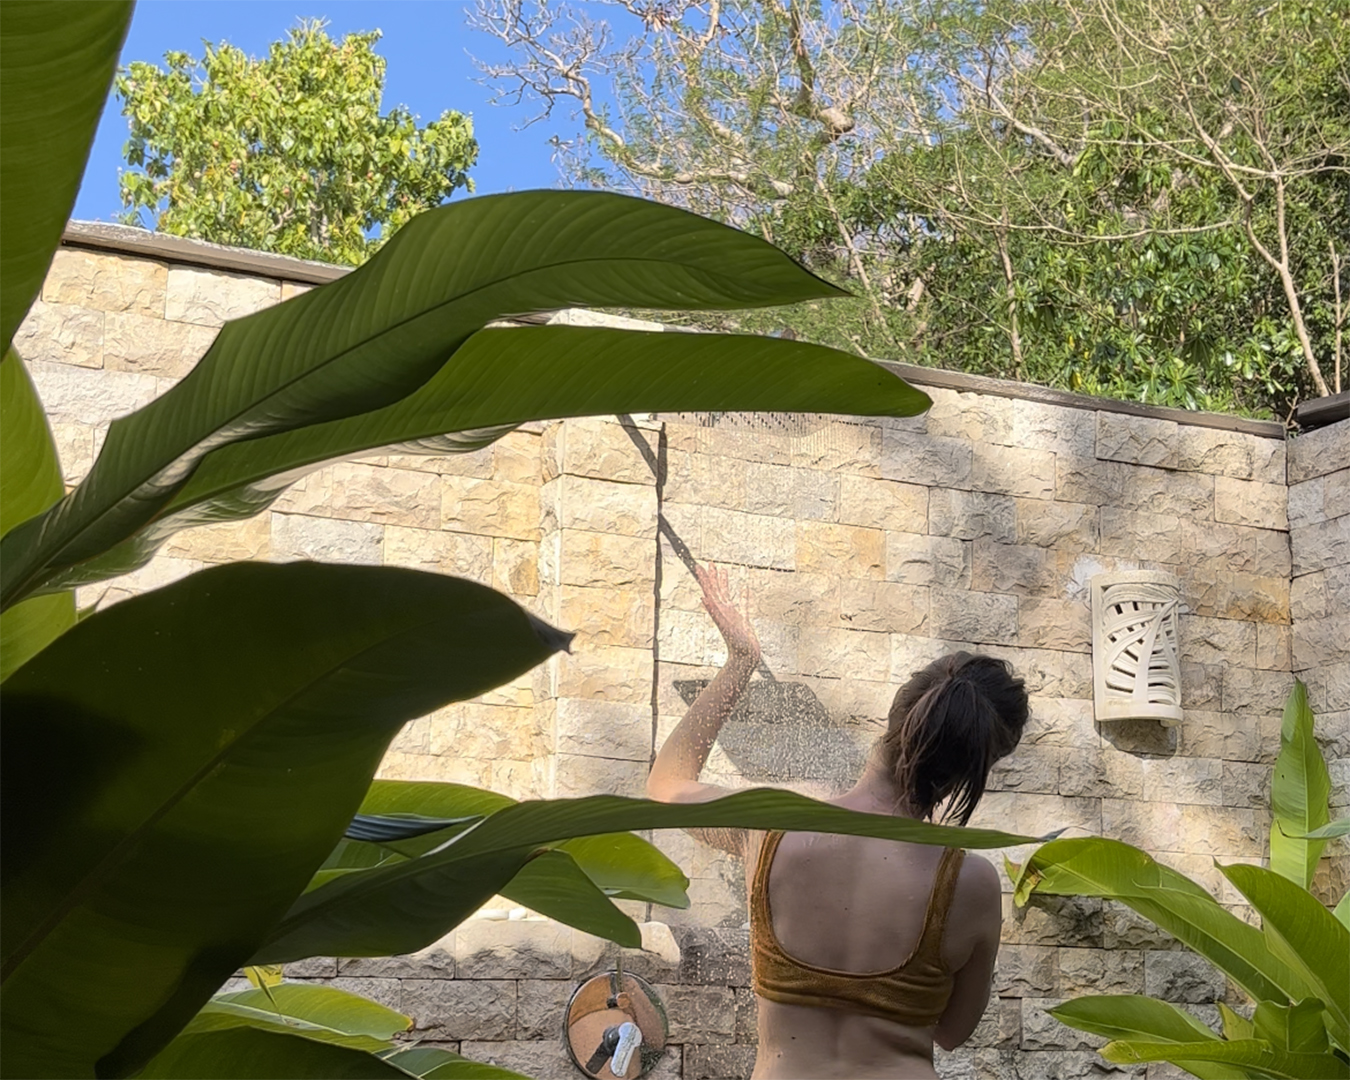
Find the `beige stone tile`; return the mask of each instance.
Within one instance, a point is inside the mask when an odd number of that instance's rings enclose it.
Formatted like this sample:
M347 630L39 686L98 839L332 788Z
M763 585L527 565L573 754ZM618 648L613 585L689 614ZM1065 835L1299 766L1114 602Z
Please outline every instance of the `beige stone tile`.
M1287 444L1287 483L1293 484L1340 470L1350 468L1350 426L1340 423L1303 433Z
M711 505L731 509L746 509L750 463L743 459L684 451L670 451L668 455L666 482L662 492L665 503L682 503L700 506ZM788 465L757 465L757 469L770 476L791 473Z
M557 696L634 703L650 703L653 674L653 658L649 649L594 646L560 656L549 663L555 665L554 692Z
M625 424L612 417L569 418L560 425L548 428L544 435L542 449L544 476L548 478L564 474L589 477L612 482L650 486L655 484L655 476L647 460L633 439L634 434L645 443L654 455L656 447L654 432Z
M1025 647L1089 653L1091 647L1090 603L1083 598L1065 600L1051 597L1022 596L1018 601L1017 645Z
M930 591L931 608L930 632L942 638L972 641L978 643L1002 643L1014 640L1018 632L1018 600L1016 596L985 592L978 592L934 586Z
M971 589L983 592L1024 595L1059 596L1063 594L1062 576L1055 551L1024 545L997 544L987 540L975 540L973 544L971 563L972 568Z
M1053 548L1067 552L1093 552L1098 550L1099 538L1098 506L1059 501L1053 502L1031 499L1015 499L1015 531L1014 540L1017 544Z
M880 530L823 522L797 521L795 531L795 567L803 571L836 575L840 577L882 579L885 575L886 553L886 534ZM705 516L705 543L707 543L710 517Z
M62 247L55 252L41 292L42 300L49 303L78 305L107 312L128 312L159 319L164 318L168 268L166 263L114 254Z
M657 501L655 488L642 485L610 483L592 478L563 475L537 489L516 485L521 491L535 490L540 504L542 528L574 528L606 533L655 538L657 529ZM694 539L685 535L685 541L694 546Z
M441 482L437 476L419 471L382 467L360 462L343 462L332 466L331 500L326 509L327 515L355 521L364 521L429 530L437 528L441 523ZM324 512L324 508L316 507L311 512Z
M288 561L298 559L310 559L319 561L379 565L383 563L383 543L384 527L378 524L329 519L296 514L274 512L271 516L270 549L273 561Z
M441 527L447 530L523 540L539 540L541 518L540 489L531 485L483 480L472 477L444 475L440 478L441 500L440 517Z
M560 698L557 703L557 752L563 753L649 763L653 752L653 725L650 705L609 702L588 701L572 698Z
M1183 598L1187 607L1197 615L1223 619L1283 623L1289 622L1289 579L1218 570L1201 565L1191 567L1180 576Z
M109 312L105 318L103 337L104 367L110 370L125 371L178 379L189 373L209 350L217 332L215 328L149 317L129 312Z
M843 473L839 477L839 521L844 524L914 533L924 533L927 525L928 489L922 486Z
M929 625L930 590L925 587L894 582L865 579L846 579L838 582L839 596L838 617L843 624L854 629L926 636L931 632Z
M563 628L577 632L576 647L613 646L647 649L652 645L654 604L650 591L612 588L585 588L563 584L559 588L556 620Z
M94 429L91 425L69 421L60 421L51 424L52 436L66 486L71 487L81 482L93 464L95 452L94 447Z
M1235 479L1227 476L1215 477L1215 521L1279 530L1288 529L1287 508L1287 490L1285 485Z
M1179 427L1175 421L1103 411L1096 413L1096 456L1100 459L1139 465L1157 466L1174 469L1178 467Z
M1184 614L1180 617L1179 632L1180 653L1183 659L1201 663L1236 664L1254 666L1256 661L1257 635L1257 624L1226 618L1210 618Z
M276 304L282 299L280 281L184 266L171 266L168 271L164 316L170 320L219 327L229 320L240 318Z
M1055 498L1055 455L1051 451L977 443L972 446L973 453L970 485L974 490L1040 500L1049 500Z
M532 709L465 702L444 707L427 717L429 753L437 757L463 757L488 761L496 759L527 759L550 752L554 747L541 729L539 719Z
M964 393L937 387L929 387L924 390L932 398L933 404L926 414L927 430L930 435L965 439L975 443L995 443L1001 445L1016 445L1013 439L1013 421L1014 403L1012 399L971 393Z
M886 532L885 580L916 586L938 585L956 588L969 587L971 582L971 545L956 539L896 532Z
M540 590L539 566L541 546L538 542L497 537L491 540L493 562L492 579L493 587L516 597L536 597Z
M98 369L104 367L105 312L70 304L55 304L37 300L29 309L14 336L13 347L30 367L39 362Z
M963 439L934 437L888 425L883 431L883 444L880 464L882 476L887 479L933 487L970 488L973 457L973 444Z
M560 555L558 579L562 584L596 588L644 589L650 594L654 572L656 547L649 538L566 529L559 531Z
M493 579L493 539L488 537L426 529L390 525L385 528L383 548L384 565L404 567L464 577L486 584Z
M727 563L787 570L795 568L795 545L792 522L768 516L744 513L706 505L701 512L702 532L701 547L693 550L697 558Z
M311 291L315 286L310 284L287 281L281 281L281 300L284 301L292 299Z
M270 515L266 512L244 520L200 526L177 533L169 539L162 550L167 556L196 560L203 563L214 563L238 560L265 560L270 556L271 533Z
M890 662L890 640L888 634L846 629L813 628L803 635L798 646L798 669L803 675L823 677L854 677L874 682L882 682L888 677Z
M996 542L1011 544L1016 540L1016 500L1011 496L956 489L933 488L928 493L928 531L931 535L944 536L964 540L987 538ZM912 528L904 531L918 531Z

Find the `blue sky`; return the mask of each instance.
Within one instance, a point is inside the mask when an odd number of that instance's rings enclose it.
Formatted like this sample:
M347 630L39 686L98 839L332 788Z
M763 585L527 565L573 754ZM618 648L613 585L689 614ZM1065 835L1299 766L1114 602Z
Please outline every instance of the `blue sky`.
M328 19L333 37L360 30L380 29L384 35L376 50L388 60L384 107L402 103L427 122L448 108L471 114L480 146L479 164L471 171L479 194L556 185L558 172L551 160L550 136L574 137L581 126L561 110L548 121L515 131L532 114L527 107L491 106L489 88L480 84L469 52L488 60L504 57L495 40L465 27L465 4L457 2L390 0L141 0L135 12L120 62L139 60L161 63L165 51L177 49L201 56L201 40L228 41L251 55L261 55L302 17ZM118 176L127 129L116 99L109 99L97 134L73 217L83 220L113 220L119 212Z

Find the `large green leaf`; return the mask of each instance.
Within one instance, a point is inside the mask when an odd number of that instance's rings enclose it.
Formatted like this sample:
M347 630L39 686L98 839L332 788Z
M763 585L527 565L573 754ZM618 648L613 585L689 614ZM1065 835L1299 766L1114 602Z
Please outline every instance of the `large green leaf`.
M125 573L145 563L168 537L191 525L249 517L269 505L306 472L330 462L393 445L409 451L444 453L478 448L522 422L535 419L640 412L716 410L805 411L897 416L918 413L929 406L928 397L869 360L810 344L763 337L641 332L573 326L483 330L471 337L425 385L398 403L361 415L226 446L208 455L191 479L148 524L113 549L53 577L50 585L84 583Z
M427 1080L531 1080L523 1075L507 1069L474 1061L445 1050L433 1047L418 1047L389 1056L387 1060L414 1076Z
M641 935L636 924L615 905L564 851L553 849L540 852L526 862L501 890L503 896L544 916L631 948L641 947Z
M1100 1051L1102 1056L1115 1063L1132 1064L1156 1061L1171 1061L1189 1069L1193 1062L1222 1062L1244 1069L1249 1076L1287 1080L1350 1080L1350 1066L1332 1054L1304 1054L1280 1050L1264 1039L1186 1043L1123 1041L1110 1043Z
M1193 1016L1178 1006L1141 995L1100 995L1074 999L1046 1011L1068 1026L1113 1040L1185 1043L1217 1039L1213 1032ZM1193 1062L1186 1067L1202 1080L1246 1080L1250 1073L1223 1063Z
M690 881L679 867L655 846L630 833L613 833L577 838L558 844L558 849L570 855L593 882L608 895L616 898L643 901L680 909L688 908L690 901L686 892Z
M405 1078L411 1075L392 1062L367 1051L251 1025L180 1034L136 1075L147 1080L311 1080L381 1080L385 1078Z
M412 1027L410 1018L370 999L327 986L292 983L282 983L267 990L254 989L218 995L212 998L185 1031L203 1030L198 1025L198 1019L214 1015L236 1017L242 1022L281 1021L302 1028L311 1028L334 1036L359 1037L385 1042Z
M1338 903L1333 911L1334 917L1344 926L1350 930L1350 890L1348 890Z
M1281 746L1272 775L1271 790L1272 820L1270 835L1270 868L1306 889L1310 887L1325 840L1306 837L1309 833L1326 825L1330 819L1329 798L1331 787L1328 770L1313 732L1314 716L1308 705L1306 686L1297 679L1285 705L1281 730Z
M1311 998L1288 1007L1272 1002L1258 1002L1254 1011L1253 1024L1255 1036L1267 1040L1280 1049L1304 1053L1325 1053L1329 1050L1326 1026L1323 1020L1324 1004L1320 999Z
M505 807L438 850L420 858L338 878L302 896L250 962L260 964L277 963L315 955L376 956L412 952L435 941L505 887L539 848L575 837L656 828L738 827L832 832L974 848L1006 847L1030 842L1030 838L993 830L937 826L907 818L858 813L783 791L756 789L702 804L672 804L614 796L524 802Z
M126 1074L154 1055L265 937L342 834L391 738L405 721L509 680L538 663L567 640L500 595L472 582L410 570L299 564L236 564L202 572L169 587L118 604L77 624L0 686L3 725L4 969L4 1068L15 1075ZM46 767L60 746L61 769Z
M1310 993L1297 995L1295 999L1314 996L1322 1000L1329 1018L1331 1034L1343 1048L1350 1049L1350 930L1309 893L1281 875L1261 867L1236 864L1219 868L1261 916L1263 930L1272 952L1299 973L1311 989Z
M16 330L39 291L75 201L98 121L105 103L133 6L126 0L89 0L54 4L39 0L4 0L0 22L0 192L0 353L7 351Z
M0 503L0 535L46 509L64 495L64 486L54 441L38 396L21 358L12 349L0 367ZM0 682L67 629L75 622L74 598L72 592L32 598L0 616Z
M1291 1001L1314 995L1306 980L1271 950L1261 932L1227 911L1205 890L1190 879L1156 862L1147 853L1119 841L1090 837L1051 841L1036 850L1023 866L1014 887L1021 903L1032 891L1053 895L1101 896L1124 903L1210 961L1256 1000Z
M1318 828L1304 833L1293 833L1285 834L1297 838L1315 840L1326 840L1339 838L1350 835L1350 818L1340 818Z
M578 305L716 309L788 303L840 293L761 240L677 209L604 192L533 191L465 200L422 214L404 226L376 256L348 276L226 326L190 375L150 405L113 423L98 459L83 483L62 502L0 540L0 606L9 606L64 572L122 542L159 515L207 454L229 444L385 408L415 391L439 370L472 333L504 314Z

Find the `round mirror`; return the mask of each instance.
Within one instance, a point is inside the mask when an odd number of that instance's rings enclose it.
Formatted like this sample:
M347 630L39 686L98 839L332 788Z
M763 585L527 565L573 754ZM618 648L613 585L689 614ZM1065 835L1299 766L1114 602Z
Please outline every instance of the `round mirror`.
M570 999L564 1018L564 1037L573 1061L585 1075L610 1080L617 1078L632 1080L645 1074L663 1055L669 1030L664 1007L650 985L638 976L620 971L609 971L595 976L580 985Z

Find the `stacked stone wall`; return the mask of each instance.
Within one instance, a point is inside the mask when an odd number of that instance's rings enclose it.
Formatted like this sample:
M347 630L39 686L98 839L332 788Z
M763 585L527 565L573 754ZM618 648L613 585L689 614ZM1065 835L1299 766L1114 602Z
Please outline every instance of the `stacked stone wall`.
M315 471L254 520L182 532L137 574L81 591L80 604L108 604L222 560L305 558L415 567L480 579L577 636L572 650L509 686L407 725L382 766L382 776L469 782L523 798L611 792L640 795L652 755L684 710L690 685L716 672L722 648L684 563L685 551L728 567L733 589L745 588L773 677L809 693L829 719L821 727L742 730L716 747L704 779L729 784L781 782L819 795L846 785L881 728L895 685L918 665L958 647L1005 656L1029 682L1034 718L1020 749L997 768L976 822L1035 835L1063 827L1127 839L1202 882L1244 918L1252 919L1212 861L1260 861L1267 851L1269 771L1278 745L1279 713L1295 674L1309 684L1340 807L1345 805L1350 738L1350 495L1350 423L1285 441L1271 425L1229 425L991 382L905 369L935 400L927 415L907 420L661 416L605 417L528 425L481 452L435 457L380 455ZM224 322L300 293L321 276L309 265L270 258L263 274L212 266L213 249L181 242L167 254L128 240L119 248L64 247L15 343L33 369L71 485L86 473L112 419L148 402L184 376ZM1148 993L1184 1003L1212 1021L1215 1001L1233 994L1211 970L1117 905L1076 899L1016 909L1005 896L1004 942L990 1008L969 1046L939 1062L945 1077L1074 1077L1091 1073L1094 1041L1057 1025L1044 1008L1085 991ZM307 961L287 973L363 992L413 1014L421 1037L542 1076L571 1075L558 1038L563 1001L578 980L611 962L608 946L545 920L480 917L416 958ZM672 1012L672 1047L658 1074L699 1079L748 1075L754 1056L754 999L748 988L743 870L736 861L678 832L653 837L691 876L688 911L625 905L636 918L669 923L682 958L632 951L624 962L656 984ZM1171 729L1146 720L1097 724L1093 716L1088 581L1099 572L1129 568L1169 570L1182 581L1183 724ZM1349 875L1344 854L1327 856L1314 886L1325 900L1340 896Z

